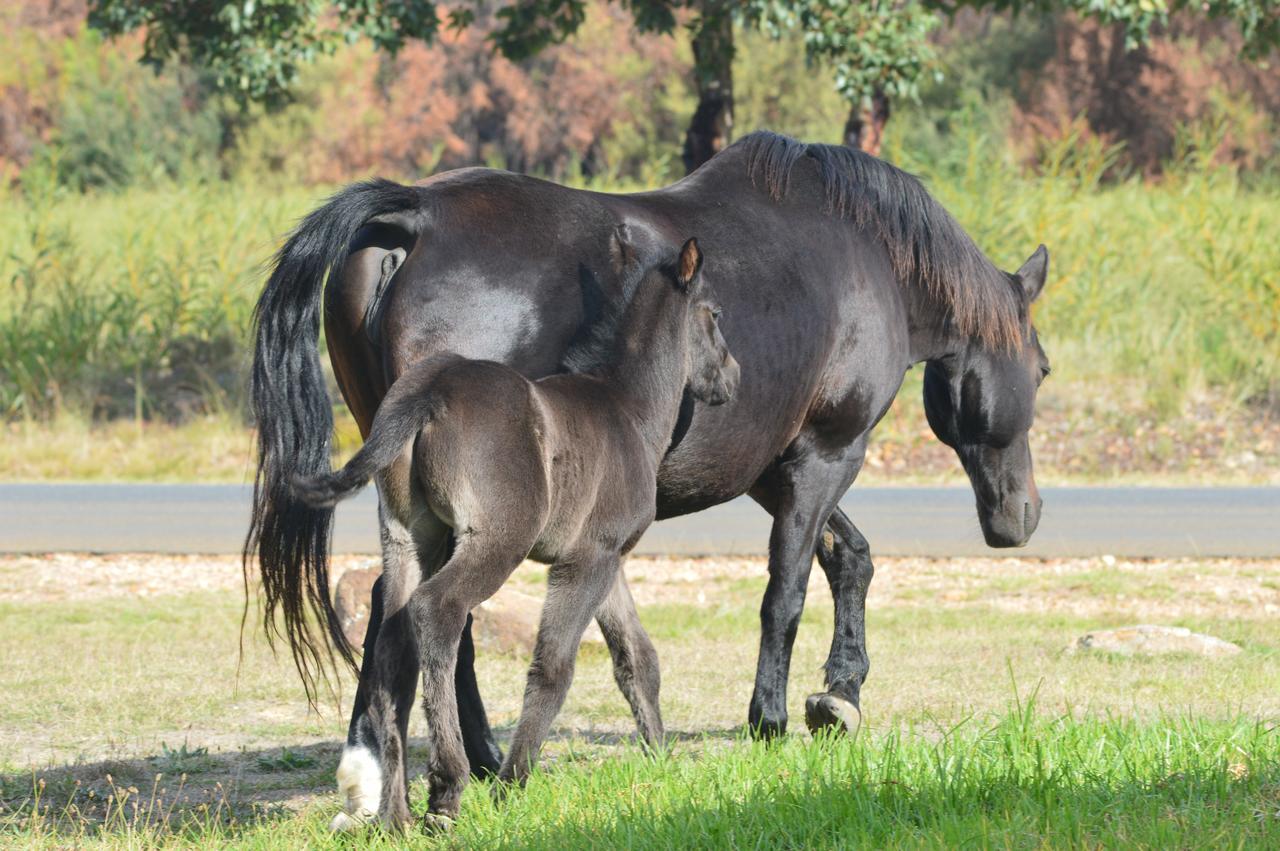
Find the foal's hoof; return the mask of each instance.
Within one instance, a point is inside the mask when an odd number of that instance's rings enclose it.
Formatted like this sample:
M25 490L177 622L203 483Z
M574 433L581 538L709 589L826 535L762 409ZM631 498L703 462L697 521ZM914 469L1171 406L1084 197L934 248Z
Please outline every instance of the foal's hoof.
M367 825L376 817L376 813L362 808L349 812L344 811L337 814L331 821L329 826L330 832L350 832L361 828Z
M447 815L439 813L427 813L423 816L422 823L423 831L428 834L441 834L446 833L452 830L455 824L455 819Z
M861 723L860 709L851 701L832 693L820 693L809 696L806 701L805 714L807 726L812 733L816 733L820 730L828 730L853 736L858 733Z

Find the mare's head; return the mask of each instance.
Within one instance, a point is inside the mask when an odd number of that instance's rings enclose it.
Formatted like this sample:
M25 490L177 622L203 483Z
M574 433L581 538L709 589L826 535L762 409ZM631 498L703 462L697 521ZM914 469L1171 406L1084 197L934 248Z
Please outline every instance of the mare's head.
M1015 346L992 347L975 338L956 353L927 363L924 381L924 404L929 423L937 437L955 450L974 488L981 527L989 547L1024 546L1038 525L1042 503L1034 478L1028 433L1033 421L1037 390L1049 371L1049 363L1028 317L1031 304L1044 286L1049 255L1042 245L1017 272L1007 277L1021 301L1025 329Z
M671 284L688 297L688 335L686 372L689 391L697 399L710 405L720 405L730 400L736 392L740 377L740 366L730 351L719 329L720 305L713 289L706 281L702 273L703 257L696 239L690 238L684 243L676 260L666 271Z

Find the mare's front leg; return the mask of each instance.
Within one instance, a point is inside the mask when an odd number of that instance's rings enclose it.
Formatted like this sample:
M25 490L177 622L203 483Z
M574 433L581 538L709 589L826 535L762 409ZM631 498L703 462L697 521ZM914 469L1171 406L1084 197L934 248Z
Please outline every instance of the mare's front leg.
M833 456L829 449L819 452L814 449L811 436L802 434L751 490L751 495L774 516L769 548L769 579L761 609L761 638L755 687L749 709L749 724L753 735L768 738L785 733L787 721L786 695L792 649L802 612L819 533L856 475L865 451L865 437Z
M835 622L833 638L825 669L826 691L810 695L806 702L806 723L810 730L829 729L856 734L861 722L860 690L869 670L865 625L865 600L874 572L868 542L840 508L835 508L827 522L827 528L818 544L817 558L828 579L835 605Z
M658 744L665 735L659 705L660 675L658 655L650 639L639 620L623 571L619 569L608 596L597 614L597 620L611 655L615 681L629 704L637 725L637 730L643 742L648 745Z
M499 773L499 780L506 782L523 783L529 774L552 723L562 706L573 676L576 658L581 639L592 618L605 602L620 570L620 558L618 553L605 553L556 564L549 570L548 589L536 640L533 661L529 669L521 716L506 759Z

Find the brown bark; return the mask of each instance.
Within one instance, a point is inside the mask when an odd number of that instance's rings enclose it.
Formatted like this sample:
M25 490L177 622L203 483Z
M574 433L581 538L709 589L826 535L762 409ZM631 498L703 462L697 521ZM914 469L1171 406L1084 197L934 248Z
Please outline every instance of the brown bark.
M846 146L877 156L880 154L885 129L891 113L890 99L883 91L877 90L871 98L871 108L865 111L860 104L852 106L845 125L843 138Z
M687 131L682 154L686 172L692 172L725 147L731 139L733 123L733 95L732 62L734 52L732 20L726 8L715 0L707 0L702 7L702 24L692 42L699 101Z

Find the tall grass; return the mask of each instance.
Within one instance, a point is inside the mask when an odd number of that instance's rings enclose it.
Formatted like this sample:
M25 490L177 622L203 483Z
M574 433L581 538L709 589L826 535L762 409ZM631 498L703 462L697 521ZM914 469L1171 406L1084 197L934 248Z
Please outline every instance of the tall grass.
M1245 719L1225 723L1173 717L1146 721L1041 717L1023 706L989 724L978 722L950 731L907 730L872 734L861 740L792 738L780 744L707 740L699 757L626 751L603 761L570 757L550 771L536 771L526 788L512 792L497 806L479 783L468 791L453 835L430 837L413 828L406 836L387 835L375 826L353 837L326 833L323 808L294 819L285 810L239 815L223 804L174 813L169 796L150 789L112 787L113 798L104 819L86 818L74 796L60 809L41 807L39 786L0 835L32 847L129 847L350 848L597 848L1242 848L1274 847L1280 840L1280 758L1275 731ZM422 806L425 790L419 781L411 791L416 809Z
M239 411L242 401L246 330L263 269L278 236L319 197L316 192L264 193L241 186L217 183L99 195L66 195L49 188L7 199L0 214L0 281L5 286L0 295L0 412L9 417L47 418L66 412L103 418L178 419L193 413Z
M915 163L904 145L889 149L889 157L920 174L999 265L1014 269L1042 241L1052 250L1051 279L1035 316L1055 368L1050 393L1087 385L1095 396L1120 395L1127 405L1166 416L1206 394L1221 405L1280 405L1280 239L1280 189L1252 189L1199 153L1214 146L1191 139L1163 182L1102 183L1115 151L1071 136L1049 152L1040 171L1029 174L1006 159L1002 146L973 134L942 161ZM0 220L0 415L45 420L69 411L83 417L175 420L194 413L240 413L249 316L271 251L291 223L317 203L324 190L267 191L247 184L213 183L97 195L67 195L48 188L5 198Z

